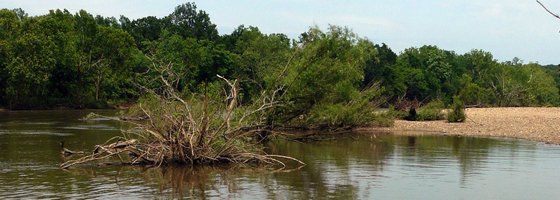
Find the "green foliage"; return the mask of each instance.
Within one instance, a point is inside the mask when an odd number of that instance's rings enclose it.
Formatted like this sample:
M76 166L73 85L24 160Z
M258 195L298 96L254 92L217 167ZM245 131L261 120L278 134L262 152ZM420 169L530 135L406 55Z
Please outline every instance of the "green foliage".
M453 52L442 50L434 46L424 46L420 48L410 48L405 50L397 59L397 67L403 71L400 71L406 79L403 80L406 87L406 96L409 100L416 99L420 99L423 101L430 101L438 99L442 99L446 102L451 102L451 96L459 89L455 82L458 78L458 75L455 69L455 62L457 55Z
M416 115L416 120L419 121L428 121L439 120L444 119L444 115L442 111L445 107L443 102L437 101L433 101L422 107L418 109L418 111Z
M227 49L236 54L235 58L238 66L233 72L235 76L247 81L241 83L241 86L245 93L244 102L248 101L254 97L260 95L260 91L267 87L266 82L275 82L281 72L289 61L291 55L294 50L290 44L290 40L284 34L273 34L267 35L262 33L255 27L247 27L241 26L230 35L226 35L223 39Z
M22 22L21 34L12 43L13 56L10 62L5 69L9 76L7 80L7 96L10 101L10 106L19 107L48 96L48 88L47 88L53 67L56 62L53 57L55 45L48 34L43 31L40 26L43 20L31 18Z
M366 49L367 53L365 63L363 67L364 75L362 86L365 87L374 82L381 82L381 86L385 88L385 95L389 96L394 101L399 97L404 95L406 88L406 86L404 82L405 78L396 64L397 56L386 44L379 45L368 42L362 42Z
M458 98L454 98L454 100L453 104L451 108L448 112L447 117L448 122L465 122L466 118L466 114L465 114L463 102Z
M335 110L352 113L363 98L363 92L377 83L382 96L387 99L382 105L386 106L400 99L410 100L417 99L423 102L441 101L445 104L451 104L455 95L467 105L492 106L560 106L560 79L557 66L553 65L542 67L535 63L524 64L519 58L498 64L491 53L476 49L461 55L434 46L410 47L397 55L385 44L375 44L367 39L359 37L347 27L330 26L325 32L314 26L293 41L284 34L264 34L256 27L241 25L230 34L218 35L216 25L211 22L209 14L202 10L198 10L194 2L178 5L171 14L163 18L149 17L135 19L94 16L83 10L73 14L66 10L50 10L47 15L29 17L22 9L0 9L0 107L13 108L47 108L57 105L79 108L90 107L103 107L108 102L133 101L143 95L135 85L162 86L152 80L159 78L157 73L150 69L153 60L158 60L162 66L170 65L180 78L175 84L180 93L203 93L204 86L217 82L217 74L229 79L239 79L241 103L251 104L265 94L277 93L284 106L270 113L270 124L295 124L298 120L332 126L346 124L351 120L350 114L339 113ZM418 110L421 119L439 118L436 112ZM330 115L329 120L321 121L318 115ZM403 115L396 113L388 115Z
M553 78L542 69L539 65L532 63L523 65L515 61L503 63L494 69L495 78L490 81L491 87L496 97L498 106L553 106L558 105L558 101L560 97L558 90L554 85L555 83Z
M404 119L407 115L408 117L409 113L405 111L395 110L394 106L392 105L390 105L386 115L391 118L396 119Z
M216 27L216 25L211 23L209 15L206 12L201 10L197 10L197 6L193 3L187 3L179 5L175 8L174 12L162 20L169 30L170 30L175 34L182 36L184 38L194 38L198 40L207 40L214 41L218 39L218 33Z
M21 9L12 11L3 9L0 15L0 24L4 27L0 34L0 69L2 76L0 83L0 103L10 108L48 108L56 104L66 104L78 107L105 107L107 100L132 96L131 84L126 77L132 77L131 68L134 58L131 53L136 50L133 39L124 31L113 28L99 28L91 15L82 10L74 15L65 10L51 10L47 15L35 17L28 17Z
M331 26L326 33L316 27L309 30L301 41L300 48L285 70L277 71L282 74L274 74L266 83L272 90L281 89L283 93L280 100L286 103L274 111L276 123L292 126L311 126L316 125L330 127L348 127L371 124L374 120L374 112L382 91L378 84L371 86L360 92L359 88L363 80L363 72L360 67L364 64L365 51L359 43L368 42L359 38L347 28Z
M489 103L493 96L491 89L487 88L483 88L476 84L477 83L472 83L472 79L469 75L465 74L462 75L461 81L462 89L458 96L459 100L467 104L474 105L483 105Z
M392 123L387 120L375 112L380 102L376 102L381 98L381 94L383 91L379 89L378 84L375 86L367 89L353 99L345 103L327 104L317 105L300 121L304 123L299 126L316 126L332 128L380 125L386 125Z
M374 117L373 123L371 124L372 126L381 127L392 127L394 124L394 118L389 117L384 114L376 114Z

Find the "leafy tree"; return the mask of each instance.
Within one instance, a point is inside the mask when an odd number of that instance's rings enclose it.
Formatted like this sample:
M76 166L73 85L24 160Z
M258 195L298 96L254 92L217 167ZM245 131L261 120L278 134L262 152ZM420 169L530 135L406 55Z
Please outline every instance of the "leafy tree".
M99 63L92 66L92 72L90 76L95 88L95 100L104 99L113 99L122 98L135 93L128 88L122 88L125 86L131 87L129 78L132 77L132 67L134 60L134 40L129 34L122 30L109 27L100 27L98 35L96 37L96 45L93 52L94 56L95 57L99 58Z
M402 54L398 56L397 61L398 68L402 69L402 73L404 77L407 77L404 82L406 86L406 97L411 100L414 99L418 99L422 101L430 101L440 99L447 103L451 101L451 96L458 92L458 74L457 65L454 61L457 57L454 52L442 50L434 46L424 46L420 48L412 48L406 49Z
M160 40L154 43L155 51L154 57L158 60L165 62L171 62L176 71L184 78L180 81L179 90L187 89L194 92L198 89L198 85L207 82L212 82L217 79L216 74L222 75L228 79L233 75L233 71L236 67L235 59L235 55L225 49L225 45L206 40L197 41L195 38L183 38L182 36L166 31L165 30Z
M372 119L368 113L382 94L392 102L404 98L411 100L416 99L423 102L440 101L450 105L453 96L467 104L495 106L545 106L558 105L560 98L558 68L554 66L542 67L534 63L525 64L518 58L501 63L496 62L491 53L480 50L473 50L462 55L433 46L412 47L405 50L398 55L385 44L375 44L368 40L359 37L349 29L331 25L325 33L315 26L295 40L291 40L284 34L264 34L256 27L241 25L230 34L220 36L206 11L198 10L194 2L178 5L171 14L163 18L152 16L131 20L122 15L118 20L113 17L93 16L82 9L73 15L66 10L51 10L47 15L30 17L21 9L0 9L0 106L14 108L46 107L57 104L96 107L104 102L137 97L138 93L134 88L135 83L158 83L150 80L158 75L149 69L156 59L161 66L170 66L179 77L176 87L182 93L207 91L208 85L215 85L219 74L230 80L239 79L239 97L242 104L250 104L266 95L278 94L285 105L269 113L269 125L277 122L296 125L296 119L303 123L343 126L354 123L357 115Z
M518 59L513 59L515 60L503 63L492 72L493 78L490 82L491 87L496 95L498 106L532 106L553 105L557 105L558 93L558 88L554 87L554 79L548 74L537 64L532 63L525 65L521 64Z
M10 77L10 75L7 68L14 56L13 43L20 33L21 21L18 17L17 13L11 10L6 9L2 9L0 12L0 105L8 103L8 98L7 94L8 82L7 82Z
M367 42L365 44L368 52L366 56L365 64L363 68L364 74L364 80L362 84L362 89L376 82L381 82L381 86L385 87L386 94L391 97L391 100L396 100L397 97L404 95L406 88L404 81L405 78L402 74L402 69L398 69L399 65L396 65L397 55L385 44L380 45Z
M75 24L74 17L68 10L51 10L48 15L42 17L41 29L49 35L54 43L53 50L53 56L55 63L51 72L50 71L49 90L52 94L48 98L53 101L58 101L55 99L71 99L76 97L77 82L76 81L76 64L78 61L79 56L76 43L79 38L75 35Z
M492 100L494 95L490 89L483 88L481 87L477 84L472 82L472 78L467 74L463 74L462 78L461 79L461 85L463 89L460 92L457 98L462 102L463 102L468 105L487 105L491 103L491 98Z
M530 63L522 67L521 72L524 76L522 80L524 80L527 88L527 92L521 96L520 100L522 105L535 106L533 105L544 106L557 106L560 99L560 95L557 87L555 87L555 82L552 76L546 73L547 72L536 63Z
M22 26L20 34L13 42L13 56L5 70L9 76L6 89L7 96L10 100L9 107L20 107L30 103L32 99L38 100L44 98L49 94L47 88L48 82L50 77L50 73L56 61L53 57L55 45L50 36L41 29L40 23L42 19L38 18L27 18L22 22Z
M480 50L471 50L470 52L466 53L458 58L460 63L461 67L465 69L468 75L473 78L473 82L479 85L487 84L490 79L489 72L499 64L493 57L491 53ZM490 85L483 85L486 86Z
M77 41L77 51L78 57L76 65L77 82L78 86L77 93L78 103L83 103L85 97L84 88L85 81L84 79L92 68L101 63L102 59L94 55L95 38L99 31L97 23L91 14L88 13L84 10L80 10L75 16L75 33L78 38Z
M95 20L96 20L98 25L102 26L111 27L120 28L121 26L121 25L118 20L114 17L104 17L100 15L96 15Z
M238 68L234 70L234 76L246 81L241 83L241 87L245 90L245 101L251 98L252 95L259 96L260 91L267 87L264 79L275 79L274 74L278 74L285 67L288 62L293 50L291 47L290 41L286 35L280 34L271 34L267 35L262 33L255 27L247 27L241 26L229 36L224 36L230 39L234 48L230 51L238 55L239 59L237 60Z
M554 78L556 87L560 89L560 66L558 65L545 65L547 66L542 66L545 71L551 76Z
M150 16L138 19L131 22L126 21L129 19L121 17L121 21L123 28L129 29L128 31L134 38L136 42L138 48L144 50L147 48L147 42L160 40L159 39L161 35L164 25L161 20L153 16Z
M185 38L195 38L198 40L207 40L214 41L218 40L218 33L216 27L216 25L211 22L209 16L206 12L201 10L197 10L197 6L193 3L186 3L176 7L174 12L167 16L164 20L166 24L166 28L174 33L179 35Z
M286 70L284 75L282 70L277 78L267 80L267 85L272 86L270 90L280 89L283 93L281 98L286 104L269 117L276 118L281 123L296 124L300 123L333 126L350 126L355 125L345 120L337 121L337 112L322 112L338 110L344 113L354 111L353 106L358 105L364 105L360 113L372 111L373 105L366 106L361 102L372 102L377 95L371 95L369 99L366 94L376 94L376 88L362 94L358 89L363 81L363 72L360 66L364 65L364 50L357 45L361 39L347 28L330 26L327 33L323 32L316 27L312 28L307 32L307 36L299 46L300 51ZM363 117L373 121L372 116ZM291 120L298 118L297 122ZM319 115L316 113L324 113Z
M240 52L236 52L236 44L239 39L244 32L249 29L257 29L258 31L258 28L254 27L247 27L247 29L244 25L240 25L230 34L225 34L221 36L219 42L222 44L226 45L227 50L228 50L235 53L239 53Z
M24 10L20 8L15 8L17 9L12 9L13 12L15 12L17 17L19 21L23 21L24 19L28 17L28 15Z

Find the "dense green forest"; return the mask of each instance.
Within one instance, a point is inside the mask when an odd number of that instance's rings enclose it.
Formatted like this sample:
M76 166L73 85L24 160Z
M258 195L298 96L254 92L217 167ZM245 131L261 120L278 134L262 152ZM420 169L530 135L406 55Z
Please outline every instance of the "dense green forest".
M322 31L319 27L312 27L297 38L289 38L284 34L264 34L256 27L241 25L231 33L220 35L206 12L198 9L194 3L186 3L176 7L174 12L163 18L147 17L136 19L95 16L83 10L73 14L65 10L51 10L48 14L40 16L29 16L21 9L0 9L0 108L13 109L47 109L57 107L88 108L102 108L128 102L133 102L145 95L139 87L156 87L153 79L162 74L152 70L151 66L168 64L181 77L175 86L179 92L203 92L219 79L216 74L240 81L240 97L242 102L249 103L266 91L282 91L281 100L288 103L274 112L288 120L306 115L311 117L305 119L318 123L322 120L339 120L340 108L349 113L360 112L362 107L372 104L387 106L401 100L418 100L422 102L440 101L447 105L452 104L454 95L468 105L497 106L558 106L560 98L558 65L542 66L537 63L524 63L518 58L503 62L496 61L490 52L475 50L462 54L432 46L412 47L396 54L387 44L373 42L366 38L359 37L348 28L331 25ZM337 112L336 119L328 119L329 112Z

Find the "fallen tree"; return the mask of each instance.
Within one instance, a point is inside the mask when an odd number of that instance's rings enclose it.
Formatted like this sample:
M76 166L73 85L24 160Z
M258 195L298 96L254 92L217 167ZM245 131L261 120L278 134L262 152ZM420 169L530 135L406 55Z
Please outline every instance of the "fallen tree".
M278 91L264 91L259 100L250 105L243 106L239 104L238 99L239 92L237 80L231 81L218 75L222 81L206 84L203 94L179 92L177 88L181 75L172 69L173 63L162 64L154 61L152 70L159 74L158 78L150 81L152 85L160 85L155 89L140 86L147 92L146 97L139 101L135 109L144 119L148 119L146 123L131 121L125 121L138 126L125 132L125 136L112 138L102 145L97 145L91 154L75 160L71 160L61 164L61 168L65 169L76 165L100 160L119 159L121 164L136 165L141 164L145 165L184 164L249 163L273 165L278 164L282 169L287 166L283 161L295 161L300 167L306 165L297 159L286 156L265 154L260 143L260 139L255 135L261 135L269 130L265 123L267 111L279 103L275 98Z
M293 161L304 166L300 160L278 155L266 155L259 141L267 139L276 130L282 128L346 130L361 126L390 125L391 121L376 112L376 108L387 100L382 96L383 88L380 82L373 82L362 86L364 58L370 42L359 38L348 29L332 26L326 34L317 28L311 29L307 38L300 43L285 65L274 66L262 77L263 81L250 86L251 80L244 82L244 94L240 94L239 80L228 80L238 75L231 73L227 76L206 77L204 82L194 83L189 76L196 72L196 68L184 63L174 66L172 62L164 63L155 59L151 60L153 64L138 80L143 82L139 86L145 93L134 109L136 114L121 119L146 119L148 123L138 123L138 128L126 132L127 136L109 141L98 150L82 160L70 161L62 165L63 168L105 157L121 159L123 163L135 164L142 163L153 165L173 164L257 163L286 165L279 158ZM134 138L138 143L132 143L119 150L111 149L111 143L116 145ZM321 140L315 134L300 140ZM174 60L165 55L158 55L156 51L155 57L165 60ZM246 87L256 87L261 89L248 91ZM126 158L121 157L124 152L128 154ZM129 120L128 123L137 123L133 120ZM188 62L182 58L179 62ZM243 105L238 101L243 98Z

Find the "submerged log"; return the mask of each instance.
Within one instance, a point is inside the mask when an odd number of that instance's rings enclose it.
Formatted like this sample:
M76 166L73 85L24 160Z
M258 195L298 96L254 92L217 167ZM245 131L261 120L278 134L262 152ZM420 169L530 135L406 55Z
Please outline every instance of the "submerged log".
M65 162L60 165L61 168L66 169L74 165L80 164L91 161L97 160L101 160L109 158L114 156L118 156L121 160L121 163L127 163L121 158L119 154L126 151L130 152L134 150L133 146L137 144L137 139L130 139L125 141L121 141L120 138L117 142L106 145L96 145L94 149L92 154L81 158L76 160ZM73 151L68 150L68 154ZM63 146L63 141L62 144Z
M149 117L147 116L134 117L126 116L122 116L118 118L123 121L140 121L149 120Z
M64 156L79 155L83 155L84 153L84 151L73 151L68 149L64 147L65 141L66 140L62 140L60 144L61 144L61 154Z
M65 155L63 156L79 155L83 155L85 153L82 151L73 151L66 148L63 148L61 152L61 154Z
M137 140L135 139L131 139L123 142L122 143L119 139L117 142L107 145L104 146L100 145L96 145L93 151L94 154L98 154L106 152L111 153L112 153L112 150L115 150L117 152L124 150L125 148L135 144L137 143Z

